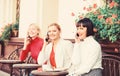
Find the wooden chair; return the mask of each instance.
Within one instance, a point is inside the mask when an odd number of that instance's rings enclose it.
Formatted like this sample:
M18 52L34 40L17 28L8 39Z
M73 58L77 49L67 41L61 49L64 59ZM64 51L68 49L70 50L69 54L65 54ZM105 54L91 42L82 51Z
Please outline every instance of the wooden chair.
M25 61L25 63L19 64L14 64L13 67L15 69L19 69L20 76L29 76L31 71L31 70L36 69L39 67L41 67L41 66L37 64L33 58L32 58L30 54L28 54L28 56Z
M4 58L0 59L1 67L0 69L6 72L9 72L10 74L10 76L14 75L12 74L15 73L13 74L17 76L19 72L18 71L17 69L14 70L12 66L14 65L12 64L21 63L22 63L19 59L20 52L22 48L22 46L18 48L13 51L13 52L9 54L8 58ZM15 62L15 60L16 60L16 61ZM14 72L13 73L13 71L14 71Z
M25 61L23 62L22 63L19 59L21 49L22 51L23 46L20 47L16 49L11 53L9 54L8 58L4 58L0 59L1 67L0 69L6 72L10 73L10 76L16 75L14 76L20 76L20 73L18 68L14 68L13 65L16 64L22 64L23 63L28 64L32 63L30 64L34 63L34 61L30 55L29 53ZM7 68L4 68L5 67Z
M113 55L109 54L103 54L102 58L102 62L103 72L102 71L103 75L104 76L120 76L120 56Z
M18 60L20 55L20 51L22 50L23 46L22 46L18 48L13 51L8 57L9 60Z

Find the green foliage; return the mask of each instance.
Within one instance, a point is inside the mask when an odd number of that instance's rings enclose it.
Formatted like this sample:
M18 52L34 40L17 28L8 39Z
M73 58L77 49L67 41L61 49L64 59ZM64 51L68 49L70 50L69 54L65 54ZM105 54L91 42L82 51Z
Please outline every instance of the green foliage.
M19 28L19 23L18 22L12 25L12 29L14 29L18 30Z
M120 39L120 0L112 0L112 2L109 2L106 4L107 5L101 8L96 9L98 10L92 11L90 12L85 15L85 17L90 18L93 22L98 31L97 32L95 37L97 37L95 38L99 40L103 39L102 40L106 39L112 42L116 41L116 40Z
M9 40L10 38L12 28L10 24L8 27L7 25L4 29L4 33L3 31L1 38L0 36L0 41Z
M19 20L17 20L16 23L12 24L12 29L18 30L19 28Z
M17 22L12 24L4 25L3 31L2 32L0 31L2 34L0 37L0 41L9 40L10 40L10 38L12 35L11 36L12 32L13 29L18 30L19 28L19 22L17 20Z

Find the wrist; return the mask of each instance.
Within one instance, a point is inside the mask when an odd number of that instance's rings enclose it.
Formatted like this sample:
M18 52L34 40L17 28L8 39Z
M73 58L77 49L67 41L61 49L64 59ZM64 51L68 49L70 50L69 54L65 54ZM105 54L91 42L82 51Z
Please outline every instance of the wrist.
M27 50L26 49L27 46L24 46L23 49L23 50Z

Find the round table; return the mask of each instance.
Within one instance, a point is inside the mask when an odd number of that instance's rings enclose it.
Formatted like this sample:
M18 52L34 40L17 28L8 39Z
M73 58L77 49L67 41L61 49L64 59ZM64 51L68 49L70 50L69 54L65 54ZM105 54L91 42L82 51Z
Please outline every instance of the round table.
M22 69L24 69L28 71L28 75L29 76L29 73L32 71L29 69L36 69L42 66L38 64L30 64L24 63L26 64L15 64L14 63L13 68L17 68L20 69L20 76L23 76L22 71Z
M13 68L13 64L22 63L24 63L20 60L0 60L0 63L5 64L9 64L10 68L10 76L12 76Z
M66 76L68 73L68 71L41 71L43 72L36 70L35 70L31 72L32 75L37 76Z

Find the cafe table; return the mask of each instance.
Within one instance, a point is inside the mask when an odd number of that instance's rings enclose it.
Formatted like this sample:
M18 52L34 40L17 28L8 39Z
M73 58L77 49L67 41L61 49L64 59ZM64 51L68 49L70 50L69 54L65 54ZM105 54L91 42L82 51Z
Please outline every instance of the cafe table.
M24 63L22 61L18 60L0 60L0 63L5 64L9 64L10 70L10 76L12 76L13 70L13 64L22 63Z
M36 70L35 70L31 72L32 75L37 76L66 76L68 73L68 71L41 71L43 72Z
M20 76L23 76L22 70L24 69L25 70L28 72L27 75L28 76L30 75L31 70L36 69L42 66L38 64L36 64L24 63L22 64L15 64L14 63L13 68L18 68L20 71Z

